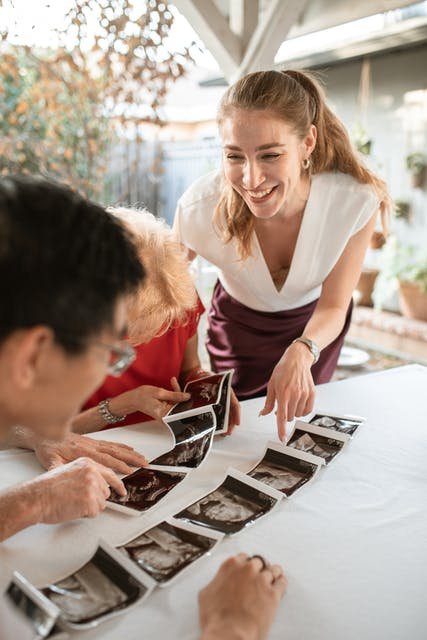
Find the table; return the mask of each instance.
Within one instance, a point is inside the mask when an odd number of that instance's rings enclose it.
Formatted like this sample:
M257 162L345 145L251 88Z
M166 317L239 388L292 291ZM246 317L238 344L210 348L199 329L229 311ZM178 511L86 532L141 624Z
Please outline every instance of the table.
M213 553L169 588L155 591L146 603L90 631L73 637L133 640L159 638L187 640L198 638L196 594L212 577L224 558L241 551L264 554L270 560L284 564L289 581L288 593L282 604L270 636L274 640L419 640L427 638L427 368L418 364L318 386L316 409L365 415L368 419L343 453L317 479L289 500L284 500L274 512L239 534L222 542ZM149 515L133 518L109 510L93 520L82 520L58 526L38 525L20 533L0 545L0 589L4 589L13 566L36 584L59 578L83 564L94 553L99 535L113 544L120 543L146 526L157 523L219 484L230 465L245 472L262 456L267 439L275 439L274 417L257 418L263 399L243 402L242 425L232 438L217 438L209 458L176 493ZM171 443L166 427L147 422L144 426L115 429L102 433L102 438L130 443L150 457L167 450ZM0 452L0 487L33 477L41 469L30 452Z

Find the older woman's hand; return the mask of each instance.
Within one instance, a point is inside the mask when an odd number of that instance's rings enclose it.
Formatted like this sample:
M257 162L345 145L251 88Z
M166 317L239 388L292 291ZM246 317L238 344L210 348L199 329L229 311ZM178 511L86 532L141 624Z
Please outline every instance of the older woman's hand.
M313 356L304 344L296 342L288 348L274 369L268 384L265 404L260 413L261 416L269 414L274 408L277 402L276 414L278 434L281 441L286 440L286 423L306 414L312 411L314 405L315 389L311 369L313 362Z
M147 465L148 463L145 457L126 444L116 443L92 438L70 432L63 440L55 441L33 437L33 447L37 458L44 468L49 470L82 457L88 458L121 474L127 474L133 471L133 468Z

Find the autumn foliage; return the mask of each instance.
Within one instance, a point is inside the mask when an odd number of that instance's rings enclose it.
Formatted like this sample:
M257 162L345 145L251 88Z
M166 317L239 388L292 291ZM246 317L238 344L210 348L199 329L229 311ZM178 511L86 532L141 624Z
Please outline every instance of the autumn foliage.
M138 1L120 0L75 0L60 29L55 30L56 46L40 48L11 45L8 30L2 32L0 63L0 173L40 173L66 182L91 197L98 197L102 194L108 154L117 132L146 121L162 124L162 107L169 85L184 74L191 59L190 48L186 47L179 53L171 51L168 39L174 18L167 5L157 0Z

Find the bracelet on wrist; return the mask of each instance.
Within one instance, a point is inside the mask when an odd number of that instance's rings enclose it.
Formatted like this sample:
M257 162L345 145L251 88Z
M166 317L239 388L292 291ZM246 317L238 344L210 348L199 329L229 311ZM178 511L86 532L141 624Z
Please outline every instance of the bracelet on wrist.
M98 411L103 421L107 424L114 424L118 422L122 421L126 418L126 414L121 416L116 415L111 412L109 408L109 404L110 398L103 400L98 404Z

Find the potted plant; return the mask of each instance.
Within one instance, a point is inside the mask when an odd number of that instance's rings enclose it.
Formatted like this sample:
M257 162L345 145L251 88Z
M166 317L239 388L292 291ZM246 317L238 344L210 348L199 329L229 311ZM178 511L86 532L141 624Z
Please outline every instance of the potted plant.
M368 135L365 129L361 123L357 123L353 130L352 137L352 141L358 152L368 157L371 153L373 141Z
M412 212L411 203L405 200L397 199L394 202L394 211L395 217L409 223L412 218Z
M424 185L426 177L427 163L427 159L426 155L420 152L415 152L410 154L406 158L406 166L412 177L412 186L415 188L422 188Z
M381 308L386 301L397 291L399 295L399 300L401 312L405 317L427 321L427 252L413 246L399 246L395 238L388 245L383 267L377 279L373 296L375 301L375 306Z

